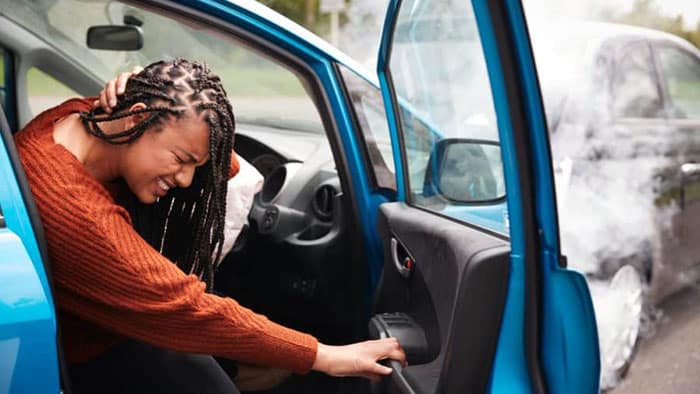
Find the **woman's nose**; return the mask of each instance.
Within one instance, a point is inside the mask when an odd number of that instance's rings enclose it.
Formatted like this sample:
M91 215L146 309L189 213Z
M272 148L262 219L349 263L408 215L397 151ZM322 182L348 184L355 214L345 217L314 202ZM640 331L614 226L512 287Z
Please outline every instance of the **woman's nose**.
M195 170L195 165L182 165L182 169L175 175L175 181L178 187L183 188L187 188L191 185Z

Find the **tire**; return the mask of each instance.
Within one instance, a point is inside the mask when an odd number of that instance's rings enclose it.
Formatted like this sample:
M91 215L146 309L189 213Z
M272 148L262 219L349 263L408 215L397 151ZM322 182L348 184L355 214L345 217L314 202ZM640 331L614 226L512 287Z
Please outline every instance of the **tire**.
M600 347L601 365L601 389L606 390L615 386L624 377L630 366L634 357L639 339L642 320L644 313L644 294L645 282L639 270L632 265L628 264L619 268L607 285L607 289L600 292L598 299L594 301L596 312Z

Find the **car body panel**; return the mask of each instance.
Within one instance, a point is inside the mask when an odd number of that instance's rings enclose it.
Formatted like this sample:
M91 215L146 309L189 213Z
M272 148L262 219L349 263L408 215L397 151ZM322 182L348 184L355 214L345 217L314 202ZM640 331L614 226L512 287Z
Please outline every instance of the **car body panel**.
M0 207L4 221L0 227L0 274L2 284L0 288L0 360L0 393L41 392L59 393L57 352L56 341L56 321L49 283L23 197L9 155L10 148L6 145L6 138L11 138L1 110L0 111L0 197ZM41 379L36 378L37 370L41 375Z

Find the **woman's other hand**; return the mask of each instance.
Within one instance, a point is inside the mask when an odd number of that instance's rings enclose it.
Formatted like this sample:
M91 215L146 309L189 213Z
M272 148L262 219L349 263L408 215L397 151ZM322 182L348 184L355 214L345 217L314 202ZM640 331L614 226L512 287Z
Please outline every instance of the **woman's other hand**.
M101 107L106 113L110 113L117 103L117 97L121 95L125 92L126 85L129 78L138 74L144 69L140 66L135 66L131 72L124 72L120 74L114 79L109 81L101 91L98 100L93 101L93 108Z
M397 361L402 365L406 366L406 357L404 352L396 338L386 338L378 340L367 341L343 346L330 346L319 343L316 359L313 365L312 369L334 376L360 376L368 378L377 382L382 376L391 374L392 369L377 362L381 360L392 359Z

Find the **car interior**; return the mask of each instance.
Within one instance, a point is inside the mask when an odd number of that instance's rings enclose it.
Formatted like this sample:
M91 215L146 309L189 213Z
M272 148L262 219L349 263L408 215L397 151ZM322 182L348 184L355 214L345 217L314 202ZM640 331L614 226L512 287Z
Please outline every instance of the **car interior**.
M349 343L367 337L366 318L368 303L365 296L366 275L361 268L362 249L350 247L358 243L358 234L349 198L344 194L331 143L325 134L326 127L330 128L326 109L318 110L324 101L313 77L285 54L281 56L274 51L249 50L242 45L253 46L242 39L241 44L229 39L240 46L254 66L264 63L282 83L297 83L289 89L298 89L304 96L289 105L306 105L304 109L317 124L307 127L295 118L287 125L279 124L284 118L254 119L255 114L266 113L264 108L256 113L254 109L237 112L237 128L234 150L257 169L265 178L263 189L256 198L251 212L250 225L239 237L233 251L224 258L218 271L215 292L232 297L241 303L281 324L310 333L329 344ZM58 42L48 42L31 30L33 18L48 17L39 11L32 15L22 14L22 7L2 7L0 22L3 71L2 104L9 117L8 127L15 132L42 110L75 95L92 96L101 90L109 75L98 76L90 66L91 50L80 46L49 22L45 34L59 34ZM311 389L305 384L340 385L342 380L311 376L288 383L292 391ZM160 20L161 16L142 9L128 8L142 12L136 18ZM55 90L47 93L41 84L58 85ZM257 106L271 106L262 96ZM324 385L323 391L338 391ZM250 106L249 100L242 102L241 106ZM90 26L82 28L85 37ZM250 120L245 118L246 111L252 115ZM234 109L237 101L232 97Z

